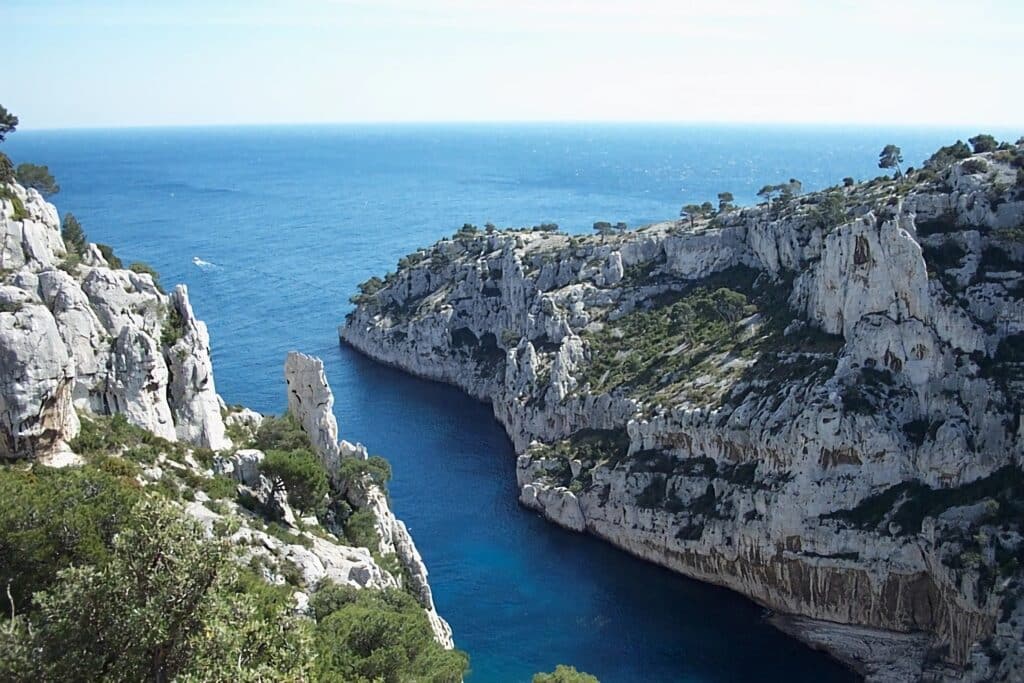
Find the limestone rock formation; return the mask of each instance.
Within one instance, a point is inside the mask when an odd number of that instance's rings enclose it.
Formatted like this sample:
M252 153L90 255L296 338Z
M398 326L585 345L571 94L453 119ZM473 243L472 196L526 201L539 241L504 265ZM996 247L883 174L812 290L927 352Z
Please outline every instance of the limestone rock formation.
M26 217L16 216L12 200L0 199L0 330L0 353L10 369L4 375L4 416L0 427L1 457L45 457L62 451L78 429L76 410L99 415L123 413L130 422L167 439L217 449L229 446L213 379L208 334L204 324L195 317L183 286L167 297L148 273L111 268L94 244L81 256L68 253L61 237L58 211L37 192L13 184L6 186L23 203Z
M42 305L28 304L0 314L0 458L27 455L31 457L45 456L62 449L66 441L77 434L79 424L72 402L72 387L74 379L74 360L61 340L53 316Z
M967 173L961 161L939 173L838 188L717 215L712 221L659 223L608 240L525 230L475 234L466 231L407 257L381 287L364 290L340 331L341 339L371 357L418 375L454 384L489 403L515 445L520 501L558 524L593 534L637 555L699 579L733 588L801 624L793 633L828 649L875 680L964 677L1012 680L1024 636L1009 621L1024 592L1024 473L1024 193L1014 185L1024 146L982 155L988 174ZM906 648L907 667L892 664ZM907 650L908 634L924 634Z
M170 318L180 331L181 337L167 349L171 377L170 396L178 439L216 450L230 447L230 441L226 438L219 398L216 392L211 361L210 339L205 323L195 317L185 285L178 285L170 297Z
M338 438L338 425L333 412L334 398L326 379L322 360L297 352L289 352L285 362L285 378L287 386L288 412L299 421L329 473L337 473L341 454Z
M322 359L292 351L286 358L285 367L289 412L302 426L336 486L340 484L339 470L342 458L367 459L366 448L338 440L338 425L333 413L334 397L326 379ZM384 491L368 479L346 483L345 495L354 508L372 510L379 544L377 551L382 555L395 554L408 575L412 591L426 611L436 638L448 649L454 647L450 626L437 614L427 576L427 569L405 525L395 517Z

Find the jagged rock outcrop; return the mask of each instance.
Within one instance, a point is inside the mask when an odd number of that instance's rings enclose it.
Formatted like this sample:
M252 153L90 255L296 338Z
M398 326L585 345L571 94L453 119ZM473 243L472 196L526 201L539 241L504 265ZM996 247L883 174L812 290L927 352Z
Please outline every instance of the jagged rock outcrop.
M0 198L0 274L3 280L0 328L7 331L0 343L0 351L10 364L3 395L5 417L0 432L5 449L1 457L45 457L63 451L79 425L74 409L100 415L122 413L134 424L167 439L217 449L228 446L213 378L208 334L204 324L195 317L183 286L167 297L148 273L111 268L94 244L81 257L68 254L62 239L58 211L37 192L12 184L7 186L25 210L16 214L13 200Z
M333 475L338 472L341 454L337 422L333 412L334 398L326 379L322 360L297 352L289 352L285 362L285 376L288 400L288 412L299 421L328 472Z
M340 484L339 470L342 458L368 459L366 449L360 445L338 440L338 425L333 413L334 396L326 379L321 359L293 351L288 354L285 364L285 377L288 390L288 405L290 414L300 423L336 486ZM382 555L395 555L407 573L412 591L426 611L436 638L446 649L454 647L450 626L437 614L427 576L427 569L404 523L395 517L385 494L379 486L365 478L360 481L346 482L345 494L349 502L357 509L372 510L379 544L377 551Z
M1014 185L1023 147L961 161L939 174L838 188L774 204L727 212L695 227L665 222L612 238L575 237L538 231L466 232L404 258L395 274L365 285L340 332L341 339L379 361L458 386L491 405L516 447L520 501L561 525L602 537L625 550L696 578L729 587L801 622L795 633L819 643L875 680L960 677L1014 679L1010 653L1023 638L1008 620L1024 590L1024 505L1024 419L1024 222L1024 193ZM893 667L913 632L926 634L906 667Z
M170 387L170 403L173 409L176 434L180 440L217 450L229 447L230 441L225 434L225 427L221 414L220 402L214 384L209 335L205 323L195 316L188 297L187 288L183 285L178 285L170 296L170 308L169 316L181 335L167 350L171 378Z

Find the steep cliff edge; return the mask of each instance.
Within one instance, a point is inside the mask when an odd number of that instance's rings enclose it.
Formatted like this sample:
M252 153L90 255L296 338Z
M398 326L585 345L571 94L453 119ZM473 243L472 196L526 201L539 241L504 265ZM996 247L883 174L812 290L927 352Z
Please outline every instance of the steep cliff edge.
M36 457L45 458L67 451L67 442L78 433L76 410L98 415L124 414L131 423L170 441L182 440L199 447L222 449L228 446L212 373L209 339L205 324L195 318L184 285L166 295L148 273L111 267L95 244L80 259L69 254L62 239L57 211L36 190L10 184L14 199L0 197L0 342L3 383L0 410L0 458Z
M382 598L386 607L424 612L434 640L446 650L453 650L452 631L435 609L424 564L404 524L392 513L381 479L373 477L365 447L340 441L332 408L334 400L320 360L293 352L285 362L290 417L270 418L237 406L227 407L216 393L207 327L194 313L184 285L166 295L145 267L120 268L112 256L90 243L81 254L70 253L62 238L56 209L36 192L11 183L0 196L0 481L39 471L42 480L55 468L80 469L101 478L112 472L127 489L148 491L201 523L209 535L229 542L239 563L254 569L270 586L294 588L295 613L311 616L310 595L331 587L400 591L408 595ZM331 486L315 490L307 510L296 509L288 477L265 466L276 456L280 462L304 464L297 451L313 450ZM436 668L457 671L443 680L459 680L465 664L459 652L431 659ZM14 529L5 529L0 542L5 551L20 547ZM287 431L286 438L262 436L267 427ZM316 467L301 471L316 483ZM353 519L363 521L365 527L354 531ZM2 572L19 569L13 559ZM409 661L391 663L397 672ZM60 559L53 558L53 575Z
M630 552L702 580L730 587L787 616L793 633L833 652L872 678L1015 679L1024 674L1021 650L1024 467L1024 192L1018 184L1024 148L1017 144L895 180L881 179L718 214L694 224L668 222L613 236L575 237L543 231L463 231L402 260L396 273L364 283L339 336L371 357L421 376L454 384L491 405L516 447L520 500L558 524L601 537Z

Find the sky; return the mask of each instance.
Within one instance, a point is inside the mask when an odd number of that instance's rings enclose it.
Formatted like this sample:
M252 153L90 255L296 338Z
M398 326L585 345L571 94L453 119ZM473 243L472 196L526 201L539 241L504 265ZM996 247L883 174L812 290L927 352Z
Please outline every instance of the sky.
M0 103L21 117L22 129L139 126L355 122L516 121L620 121L1018 126L1024 123L1024 0L719 0L715 2L678 0L224 0L132 1L0 0L6 64L0 75Z

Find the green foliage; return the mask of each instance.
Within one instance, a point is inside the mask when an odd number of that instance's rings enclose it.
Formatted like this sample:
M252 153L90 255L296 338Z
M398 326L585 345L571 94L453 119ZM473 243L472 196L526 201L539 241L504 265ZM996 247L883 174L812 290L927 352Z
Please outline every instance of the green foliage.
M592 382L592 390L611 388L623 383L641 387L656 379L652 373L668 370L670 366L678 366L694 361L708 349L720 348L736 338L736 324L747 312L748 300L744 294L725 287L710 288L698 287L670 305L633 313L617 321L614 328L609 327L591 336L592 361L586 377ZM691 347L689 352L677 353L667 358L663 356L682 344ZM624 362L621 356L622 352L628 354Z
M961 168L965 173L973 174L986 173L989 169L989 164L983 159L979 158L967 159L962 163Z
M142 487L134 480L139 469L126 455L166 442L115 417L84 421L76 449L87 456L86 465L63 469L0 466L0 580L10 587L15 615L0 626L0 681L25 682L65 680L225 682L232 681L461 681L469 662L462 652L445 650L435 641L425 612L413 597L401 591L356 590L326 583L312 599L314 618L293 614L292 587L270 585L252 571L240 568L232 561L228 543L207 537L202 527L175 506L159 499L160 484ZM176 475L216 497L230 497L235 482L182 470ZM378 544L371 511L352 514L348 531L374 549ZM278 443L295 442L294 427L283 419L263 437ZM310 543L272 522L266 531L290 543ZM370 476L386 478L387 466L380 458L367 463ZM312 454L304 453L298 471L305 477ZM215 535L231 533L231 525L214 526ZM294 454L286 454L286 470L293 472ZM108 455L124 449L126 458ZM295 568L281 568L287 577Z
M291 451L271 450L266 452L266 456L260 465L260 470L278 489L283 486L287 490L289 503L297 509L321 515L326 509L326 498L329 490L327 476L323 465L310 449L299 448Z
M971 154L971 150L962 140L957 140L954 144L942 147L924 162L925 167L936 171L940 171L948 167L957 161L968 158Z
M140 496L138 487L114 474L92 468L51 469L37 466L31 470L11 467L1 467L0 473L0 534L0 585L10 585L14 602L22 610L27 609L32 591L47 589L55 580L58 571L71 565L99 564L105 561L112 539L125 523L129 511Z
M44 196L48 196L59 193L60 188L46 165L41 166L29 163L23 163L18 165L15 171L15 177L18 183L27 188L33 188L37 190Z
M78 220L73 214L69 212L64 216L61 233L68 253L80 256L85 254L87 247L87 241L85 233Z
M720 192L717 196L719 204L718 208L719 212L725 212L734 209L734 195L730 192Z
M0 151L0 184L7 184L14 181L14 167L9 157Z
M998 141L990 134L979 134L968 139L968 141L973 148L974 153L982 153L995 151L999 145Z
M279 417L266 416L262 421L255 437L254 447L264 451L275 450L285 450L289 451L300 449L312 450L312 445L308 437L297 420L289 412Z
M900 148L893 144L887 144L879 154L878 167L884 169L895 168L897 177L902 175L900 165L903 161L902 153Z
M161 330L161 340L162 344L169 347L174 345L185 334L185 325L183 317L177 307L173 303L167 307L167 314L163 322Z
M3 142L8 134L15 131L19 121L18 117L10 112L0 104L0 142Z
M464 223L456 232L454 235L454 239L470 238L478 234L480 229L476 225L469 223Z
M181 444L170 442L146 430L131 424L123 414L119 413L112 416L95 416L82 419L80 433L70 444L73 451L84 456L106 455L123 452L129 459L147 463L154 462L159 454L163 453L180 459L184 453L184 448Z
M311 599L311 606L316 622L315 640L316 646L315 679L324 683L368 683L372 682L401 683L408 681L440 683L456 683L461 680L467 668L468 660L464 653L456 650L445 650L434 640L427 618L420 605L408 594L392 589L381 591L358 590L348 587L329 585L318 590Z
M695 221L698 218L704 217L706 214L706 210L700 205L694 203L683 205L680 211L680 217L688 219L690 224L690 228L693 229Z
M111 269L119 269L123 268L123 264L120 258L116 256L111 246L105 244L97 243L96 245L104 258Z
M834 190L825 193L814 210L814 214L820 227L827 232L848 221L848 211L846 194L838 190Z
M532 683L599 683L599 681L595 676L582 672L578 671L575 667L559 664L552 673L539 673L534 675L532 679Z
M380 541L376 528L376 518L370 509L362 509L351 514L343 523L343 530L345 538L354 546L367 548L375 552L379 549Z
M128 269L137 274L146 274L151 276L154 284L158 290L162 292L164 291L161 285L158 272L151 266L143 262L136 261L131 263L128 267Z
M387 285L385 281L375 275L366 281L358 285L360 293L350 297L350 302L357 305L370 303L376 300L376 294Z
M34 594L34 611L19 621L16 642L36 654L28 670L23 669L16 680L97 680L120 681L156 680L227 681L281 680L308 674L310 628L265 598L266 592L249 591L230 560L225 543L205 539L203 528L176 509L153 499L142 499L131 508L102 562L72 566L58 571L49 589Z
M848 188L853 187L856 183L854 177L843 177L843 186Z
M11 202L13 207L13 220L22 221L28 218L28 214L22 201L9 187L0 187L0 199L6 200Z
M373 483L384 490L393 473L387 460L379 456L371 456L365 460L352 457L342 458L339 467L339 477L346 482L352 482L368 476Z
M599 221L593 223L593 229L596 234L602 237L602 239L610 235L614 234L615 230L611 223L607 221Z

